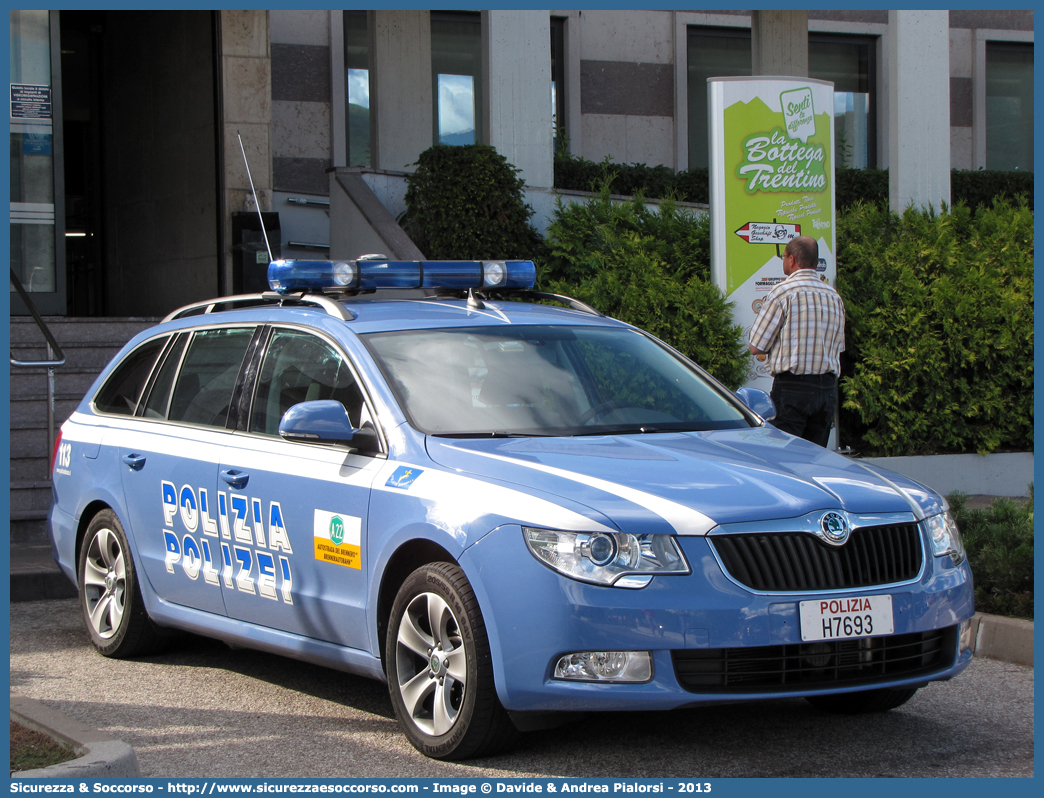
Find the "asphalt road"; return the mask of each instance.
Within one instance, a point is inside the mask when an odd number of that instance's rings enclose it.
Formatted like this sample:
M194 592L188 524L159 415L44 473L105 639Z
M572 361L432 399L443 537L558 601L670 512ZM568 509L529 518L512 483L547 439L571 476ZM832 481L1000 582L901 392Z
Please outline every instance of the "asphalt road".
M11 690L44 703L134 746L143 776L178 778L229 777L624 777L647 778L804 777L1033 777L1033 669L981 658L952 682L930 684L900 709L880 715L850 717L823 715L800 699L709 707L670 713L610 713L553 730L526 735L518 748L509 754L467 763L438 763L418 754L399 732L384 684L263 653L231 649L217 642L187 635L165 654L136 661L105 660L90 647L75 600L17 603L11 606Z

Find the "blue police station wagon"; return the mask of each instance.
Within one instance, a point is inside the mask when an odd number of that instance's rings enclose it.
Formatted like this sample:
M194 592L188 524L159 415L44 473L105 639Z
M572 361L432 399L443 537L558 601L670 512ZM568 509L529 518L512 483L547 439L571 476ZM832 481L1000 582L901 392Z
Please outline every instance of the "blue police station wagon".
M55 447L51 525L56 560L77 586L89 637L103 656L130 657L152 649L175 628L387 681L396 715L412 745L433 758L458 759L501 751L522 731L550 727L581 712L680 708L704 703L801 695L822 710L854 713L896 708L930 681L950 678L969 665L973 588L959 533L941 496L911 480L838 455L772 428L768 396L744 388L736 396L668 345L571 299L533 292L535 269L529 261L401 262L362 259L348 262L274 261L269 270L271 293L218 299L183 308L126 344L63 427ZM400 298L378 299L386 288L414 288Z

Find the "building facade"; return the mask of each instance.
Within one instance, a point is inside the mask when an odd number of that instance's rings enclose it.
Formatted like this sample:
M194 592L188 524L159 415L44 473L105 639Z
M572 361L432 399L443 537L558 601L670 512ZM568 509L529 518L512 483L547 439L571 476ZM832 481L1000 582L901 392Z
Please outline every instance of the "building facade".
M300 257L352 257L365 251L357 225L377 229L402 210L403 179L420 153L433 144L489 143L521 170L536 208L552 186L555 147L592 160L667 166L678 171L707 165L707 77L750 74L774 59L833 83L838 157L853 168L894 167L895 174L930 175L929 195L948 198L950 169L1033 169L1033 11L810 11L781 25L744 11L272 11L11 11L11 266L44 314L153 317L194 299L252 289L267 261L250 187L252 181L280 253ZM919 188L893 184L893 204L917 197ZM357 194L369 189L379 204Z

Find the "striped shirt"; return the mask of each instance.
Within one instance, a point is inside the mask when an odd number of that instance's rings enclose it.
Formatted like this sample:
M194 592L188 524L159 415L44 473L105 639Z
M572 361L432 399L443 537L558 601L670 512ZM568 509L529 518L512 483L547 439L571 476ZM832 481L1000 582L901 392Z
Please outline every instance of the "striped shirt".
M802 375L829 373L840 374L839 353L845 349L844 331L845 315L844 303L836 290L820 279L813 269L800 269L773 288L766 298L757 318L751 328L749 338L750 344L757 349L768 353L770 371L773 375L785 372Z

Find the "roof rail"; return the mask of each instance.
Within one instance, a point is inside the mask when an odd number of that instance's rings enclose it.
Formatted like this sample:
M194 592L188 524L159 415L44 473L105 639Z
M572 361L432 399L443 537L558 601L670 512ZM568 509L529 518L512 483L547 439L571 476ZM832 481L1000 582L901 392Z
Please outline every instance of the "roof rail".
M227 296L189 304L173 311L164 318L163 323L198 313L207 314L219 311L221 307L228 305L259 305L275 303L281 306L289 304L298 304L314 306L323 309L327 314L346 321L354 320L355 316L341 303L326 296L311 294L282 294L272 291L267 291L262 293Z

